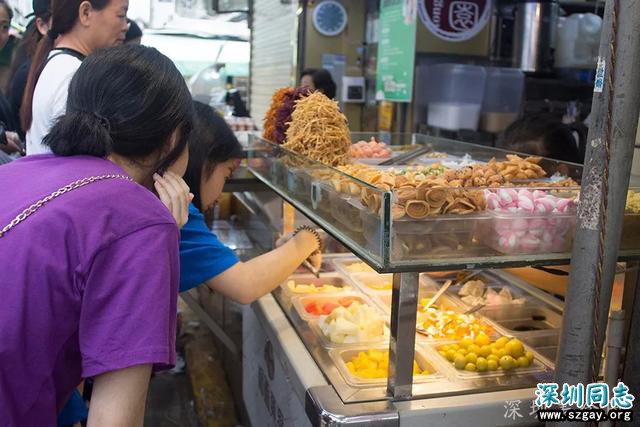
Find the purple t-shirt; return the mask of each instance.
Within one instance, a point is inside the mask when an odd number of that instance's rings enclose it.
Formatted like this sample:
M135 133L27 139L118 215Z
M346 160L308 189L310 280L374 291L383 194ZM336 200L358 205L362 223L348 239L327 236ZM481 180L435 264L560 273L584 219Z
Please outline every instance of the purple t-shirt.
M120 179L110 179L92 183L65 194L47 203L0 239L0 425L22 427L55 425L56 415L81 379L136 365L152 363L157 369L175 364L176 305L179 279L179 231L170 213L150 191L133 182ZM111 161L85 156L61 157L37 154L0 167L0 181L3 187L0 203L0 230L31 204L67 184L85 177L107 174L127 174Z

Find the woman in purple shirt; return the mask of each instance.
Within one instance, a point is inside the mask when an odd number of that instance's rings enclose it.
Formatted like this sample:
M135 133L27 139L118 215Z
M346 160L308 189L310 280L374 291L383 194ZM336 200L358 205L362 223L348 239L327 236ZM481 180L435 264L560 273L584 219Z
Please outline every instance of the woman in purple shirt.
M0 411L2 425L26 427L55 425L56 415L82 378L94 377L94 385L88 425L141 425L151 369L171 366L174 362L176 302L179 276L178 253L179 228L187 218L188 188L176 177L184 172L188 155L184 145L191 127L191 98L183 79L171 61L155 50L140 46L122 46L88 56L70 83L66 114L58 119L45 141L54 154L31 156L0 167L0 180L6 188L0 200L0 319Z

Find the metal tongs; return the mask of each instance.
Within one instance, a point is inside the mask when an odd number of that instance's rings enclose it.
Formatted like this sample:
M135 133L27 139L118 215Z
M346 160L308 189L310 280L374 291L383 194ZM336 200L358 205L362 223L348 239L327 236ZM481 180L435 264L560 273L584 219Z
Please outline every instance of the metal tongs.
M463 284L467 281L476 276L482 271L480 270L476 270L470 274L454 283L450 280L446 281L437 292L424 307L423 310L425 311L435 303L437 299L439 299L450 286L458 286Z
M314 268L312 264L307 260L305 260L302 265L306 268L317 278L321 277L320 276L320 272L318 269Z

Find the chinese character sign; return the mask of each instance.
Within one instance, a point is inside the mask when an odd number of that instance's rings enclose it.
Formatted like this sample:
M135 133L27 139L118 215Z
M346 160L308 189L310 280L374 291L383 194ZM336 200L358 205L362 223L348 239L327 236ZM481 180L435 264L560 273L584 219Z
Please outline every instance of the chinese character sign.
M586 408L592 408L603 409L610 408L613 410L627 410L632 408L635 398L630 392L628 387L620 381L615 387L611 388L605 383L596 383L571 385L567 384L563 384L561 389L557 383L539 383L535 392L536 396L534 403L535 407L539 409L547 409L555 407L565 407L581 409Z
M492 0L419 0L418 10L421 20L430 32L442 40L455 42L467 40L478 34L487 24L490 18L492 9Z
M504 406L505 410L504 417L506 419L510 419L514 421L520 418L524 418L520 411L520 406L522 402L521 400L509 400L511 401L506 401Z
M379 38L376 85L376 99L399 102L411 102L413 86L415 51L416 23L416 0L380 0Z

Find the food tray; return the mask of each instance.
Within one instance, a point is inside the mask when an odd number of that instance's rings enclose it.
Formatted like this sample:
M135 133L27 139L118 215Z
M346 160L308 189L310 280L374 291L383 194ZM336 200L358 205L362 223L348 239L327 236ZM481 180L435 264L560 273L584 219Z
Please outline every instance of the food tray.
M334 349L329 351L330 356L345 380L350 385L356 387L367 387L383 385L387 383L387 378L377 379L371 379L361 378L354 375L347 368L346 363L356 356L361 351L365 352L372 349L383 351L388 351L388 347L367 347L359 345L354 345L347 348ZM442 375L438 369L431 363L423 350L416 348L414 359L422 370L428 370L433 373L429 375L414 375L413 378L414 383L420 383L436 381L442 379Z
M334 263L328 260L324 259L322 262L319 272L322 274L327 273L335 273L336 269ZM304 266L301 266L293 273L297 275L302 275L309 274L310 272L308 268Z
M550 367L554 367L559 344L559 332L549 334L529 336L525 337L522 339L524 343L530 346L543 357L546 359Z
M393 274L361 273L352 273L351 277L354 282L363 292L373 294L389 294L392 292L393 280ZM374 287L369 286L369 282L378 285L382 285L385 283L390 283L391 287L388 289L378 289Z
M319 324L320 318L314 319L308 321L310 329L317 335L323 347L327 349L339 348L343 348L355 345L364 346L381 346L386 345L388 347L390 332L387 322L385 320L384 330L384 334L378 338L367 342L349 343L335 343L332 341L322 331ZM377 308L374 304L372 307Z
M477 276L472 277L469 281L478 280L482 280L485 284L487 288L493 289L496 293L506 287L511 293L514 299L525 299L524 303L513 303L497 304L485 303L486 307L497 307L505 305L509 306L511 305L536 304L535 299L528 293L524 290L507 282L499 276L487 271L484 271ZM447 291L452 297L465 307L471 308L473 305L466 303L459 294L464 285L468 281L464 281L462 284L450 287Z
M392 293L387 293L379 292L371 297L383 310L386 313L390 314L391 312ZM436 303L436 306L442 307L446 310L452 310L460 313L464 311L464 309L458 302L446 295L442 295ZM426 288L420 287L419 291L418 304L420 303L420 299L425 298L429 298L435 295L435 290Z
M508 255L553 253L570 251L575 231L576 209L574 199L576 192L562 189L548 191L521 189L509 189L485 190L488 212L491 218L488 222L478 225L476 235L479 240L494 250Z
M511 335L521 337L525 334L532 335L540 331L552 331L560 329L562 325L562 316L556 312L547 307L538 305L527 304L521 305L512 304L495 307L482 308L478 313L490 320L501 330L505 332L505 335Z
M569 214L548 215L544 214L533 214L523 215L522 213L514 214L491 212L491 219L478 226L476 235L479 241L498 252L508 255L525 254L560 253L570 251L575 232L575 215Z
M375 270L364 263L364 262L357 258L348 258L344 259L336 260L333 261L337 269L346 275L350 275L358 273L375 273ZM363 264L367 267L367 271L352 271L348 268L354 264Z
M495 371L473 372L456 369L452 362L449 361L438 352L438 348L444 345L457 343L453 340L433 342L427 345L429 349L441 364L445 364L449 372L454 377L465 380L472 380L488 378L515 376L541 372L548 370L549 368L545 363L546 359L542 357L532 348L523 342L524 351L531 351L535 357L530 367L524 368L516 368L510 371L499 370Z
M337 304L339 303L337 301L343 298L352 298L363 304L365 304L376 307L371 300L365 296L355 292L343 292L345 293L333 294L306 294L295 296L291 298L292 303L301 318L306 320L317 319L322 315L317 315L307 312L304 306L312 301L319 301L324 303L333 302Z
M325 274L321 274L320 279L311 274L296 274L287 279L281 286L283 293L290 296L317 295L341 295L344 293L353 293L353 286L349 283L337 273L329 273ZM316 286L320 286L324 284L327 284L344 288L339 292L292 292L289 288L287 283L292 280L297 284L312 284ZM344 289L346 286L349 289ZM327 265L331 265L329 262Z

